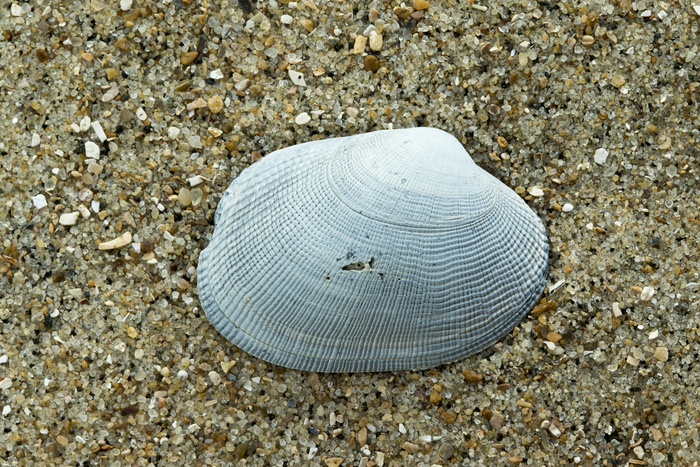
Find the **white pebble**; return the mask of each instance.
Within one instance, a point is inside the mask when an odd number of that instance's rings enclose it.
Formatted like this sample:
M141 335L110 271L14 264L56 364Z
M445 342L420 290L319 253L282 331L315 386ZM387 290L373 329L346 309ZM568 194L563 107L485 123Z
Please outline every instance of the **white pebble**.
M188 377L188 373L184 370L180 370L177 375L178 378L182 380L186 380Z
M106 141L107 137L100 123L98 122L92 122L91 126L100 140L102 142Z
M354 118L358 116L359 115L359 111L357 108L353 107L348 107L346 110L347 115L352 118Z
M565 203L563 207L562 206L562 211L565 212L571 212L574 208L574 206L573 205L569 203Z
M168 136L172 139L173 139L177 138L180 133L180 129L176 127L169 127L168 130Z
M138 108L136 112L136 115L139 120L144 121L148 118L147 114L146 113L142 108Z
M47 202L44 195L40 194L36 196L31 197L34 205L37 209L41 209L47 206Z
M9 377L0 381L0 389L9 389L12 385L12 381Z
M280 19L283 24L291 24L293 20L292 16L285 14L283 15L282 15Z
M221 376L216 372L214 371L210 371L208 375L212 383L212 384L216 386L220 384L222 380Z
M3 407L2 415L5 416L7 416L11 411L11 409L9 405L7 405Z
M132 5L132 0L121 0L120 2L120 6L121 10L126 11L130 9Z
M613 314L615 317L619 317L622 316L622 312L619 305L619 302L615 302L612 304Z
M6 363L8 361L8 357L7 355L3 355L1 356L0 357L0 364Z
M606 162L608 155L609 154L607 150L603 148L599 148L595 153L594 158L595 162L602 165Z
M31 147L35 147L39 145L41 141L39 135L35 133L32 134Z
M119 93L119 88L115 86L111 88L103 95L102 100L104 102L108 102L114 99Z
M99 212L100 204L98 201L94 201L94 199L91 203L91 208L93 211L93 212L97 213Z
M91 124L91 120L89 116L85 116L80 122L79 127L80 131L86 131L90 128Z
M649 335L649 339L652 340L656 339L657 338L659 333L658 330L653 330Z
M533 196L536 197L540 197L544 195L544 193L542 189L538 187L532 187L528 188L528 193Z
M210 78L213 79L217 80L225 78L224 77L223 73L220 68L215 70L213 70L210 74Z
M311 119L311 118L308 113L304 112L295 117L295 122L299 125L303 125L308 123Z
M78 209L79 211L85 219L89 218L91 214L90 214L89 210L82 204L78 206Z
M400 425L399 423L399 429L400 433L405 434L407 433L405 426L401 423Z
M641 293L640 299L643 301L649 301L653 297L655 292L653 287L644 287Z
M382 49L383 41L381 34L380 34L375 31L371 31L369 34L369 45L371 50L375 52L377 52L381 50Z
M303 73L298 72L290 69L289 71L289 75L291 80L295 85L302 86L306 86Z
M91 141L89 141L85 143L85 157L88 158L92 159L96 159L96 160L100 158L100 150L99 146L95 143Z
M23 15L21 6L16 3L13 3L11 6L11 15L16 17L20 17Z
M694 4L693 7L694 10L697 15L700 16L700 3L698 4Z
M202 143L200 137L197 135L192 135L188 137L188 143L192 148L197 149L201 149L202 147Z
M62 214L59 218L59 224L66 226L68 226L75 225L79 216L79 211L74 212Z
M198 175L187 179L191 187L193 187L197 186L202 183L204 179L200 176Z

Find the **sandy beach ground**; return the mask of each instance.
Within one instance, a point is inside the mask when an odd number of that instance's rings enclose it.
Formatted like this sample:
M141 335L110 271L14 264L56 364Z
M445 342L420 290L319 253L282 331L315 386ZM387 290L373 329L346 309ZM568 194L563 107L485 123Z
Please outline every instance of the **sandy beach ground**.
M700 457L700 405L698 264L700 124L700 7L685 1L414 0L404 2L143 0L2 2L0 21L0 466L497 466L549 466L696 465ZM226 341L208 322L197 297L197 256L211 239L215 209L225 189L242 169L276 149L303 142L384 129L417 126L438 127L456 136L479 165L518 192L545 222L551 245L550 277L542 305L497 345L464 360L430 370L387 373L320 374L288 370L251 357Z

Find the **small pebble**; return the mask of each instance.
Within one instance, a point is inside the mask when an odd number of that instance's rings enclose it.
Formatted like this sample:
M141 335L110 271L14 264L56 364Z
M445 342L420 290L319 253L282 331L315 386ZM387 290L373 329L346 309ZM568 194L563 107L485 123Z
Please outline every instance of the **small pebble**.
M544 193L542 189L538 187L533 187L535 186L528 188L528 193L533 196L536 197L540 197L544 195Z
M34 133L32 134L31 147L35 147L39 145L41 141L40 137L38 134Z
M449 443L443 443L438 449L438 454L442 459L447 460L451 459L454 455L455 454L455 450L453 446Z
M186 380L188 378L188 374L185 370L181 370L177 373L177 377L182 380Z
M357 55L358 54L360 54L364 53L366 45L367 45L367 40L368 40L366 36L358 35L355 39L355 41L353 49L353 53Z
M195 188L191 190L191 202L193 206L198 206L201 202L203 198L203 190L200 188Z
M102 97L102 101L105 102L109 102L115 98L119 93L119 88L115 86L109 89Z
M650 287L644 287L641 293L640 300L645 301L650 301L652 297L653 297L655 292L654 288Z
M359 111L357 108L353 107L348 107L347 109L346 107L346 112L349 117L354 118L358 116L359 115Z
M120 6L121 10L126 11L130 9L132 5L132 0L121 0L120 2Z
M280 17L280 21L284 24L288 24L286 25L292 24L293 20L292 16L285 14Z
M671 148L672 140L667 136L664 135L659 137L658 141L659 147L659 149L664 150Z
M311 118L308 113L304 112L295 117L295 120L296 124L301 125L307 124L311 119Z
M216 69L211 72L209 77L212 79L217 80L223 79L224 77L223 73L221 69Z
M601 165L605 163L609 154L607 150L603 148L600 148L596 150L594 157L595 162Z
M621 310L618 302L614 302L612 305L613 313L614 317L618 317L622 316L622 312Z
M97 136L100 140L102 142L106 141L107 137L100 123L98 122L92 122L91 125Z
M416 10L424 10L428 9L430 5L430 1L428 0L414 0L413 4L413 8Z
M192 148L196 149L200 149L204 146L202 146L201 138L197 135L192 135L188 137L188 143Z
M96 160L100 158L100 150L99 146L95 143L91 141L89 141L85 143L85 157L90 159L94 159Z
M298 86L306 86L303 73L298 72L290 69L288 71L290 78L293 83L294 84Z
M377 52L382 49L383 41L382 35L376 31L372 31L369 35L369 46L372 51Z
M372 55L367 55L364 59L363 63L365 71L369 71L373 72L378 70L379 66L379 61L376 56Z
M190 51L192 52L185 52L181 54L181 63L183 66L187 66L193 63L196 58L198 57L199 53L195 51Z
M611 78L611 83L614 87L618 88L622 87L625 83L625 78L619 75L616 75Z
M218 373L214 371L210 371L208 375L213 385L217 386L218 385L222 382L222 378L221 377Z
M654 356L658 361L664 362L668 361L669 356L667 347L660 347L662 346L655 348Z
M179 192L177 198L181 205L186 207L191 205L192 200L191 196L191 192L190 190L186 188L182 188Z
M12 382L11 378L7 377L0 381L0 389L9 389L11 386L12 388Z
M37 209L41 209L47 206L47 202L44 195L43 194L39 194L37 195L32 197L32 201L34 205Z
M94 162L90 162L92 163L89 163L87 169L89 173L96 175L98 175L103 171L104 167L100 164Z
M59 224L66 226L68 226L75 225L79 216L80 212L76 211L75 212L67 213L62 214L59 218Z
M565 203L562 208L562 211L565 212L571 212L574 208L574 206L573 205L569 203Z
M234 84L234 87L239 91L244 91L248 88L250 81L249 79L244 79Z
M209 98L207 104L211 113L218 113L222 111L224 104L220 96L216 95ZM171 138L175 138L172 135ZM177 132L179 135L179 130Z

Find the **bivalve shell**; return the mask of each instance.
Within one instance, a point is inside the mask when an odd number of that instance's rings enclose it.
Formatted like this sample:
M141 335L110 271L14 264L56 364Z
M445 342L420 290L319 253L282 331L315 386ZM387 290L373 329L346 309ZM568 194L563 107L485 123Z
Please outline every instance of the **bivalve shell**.
M492 345L517 324L541 296L547 275L548 243L543 223L516 193L475 164L456 138L438 129L418 128L382 131L303 144L272 152L242 172L225 192L217 207L213 239L199 257L198 290L203 309L216 329L235 345L256 357L284 367L325 372L383 371L428 368L460 359Z

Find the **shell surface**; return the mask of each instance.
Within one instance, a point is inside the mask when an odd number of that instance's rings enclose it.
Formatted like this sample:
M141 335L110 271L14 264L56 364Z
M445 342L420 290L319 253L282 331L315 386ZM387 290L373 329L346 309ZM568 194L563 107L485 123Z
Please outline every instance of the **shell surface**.
M210 321L222 335L244 351L269 362L289 368L327 372L379 371L422 369L458 360L492 345L519 322L542 294L547 274L548 244L543 223L516 193L475 164L456 138L438 129L418 128L402 130L388 130L302 144L273 152L243 171L225 192L216 211L214 238L199 257L198 286L200 301Z

